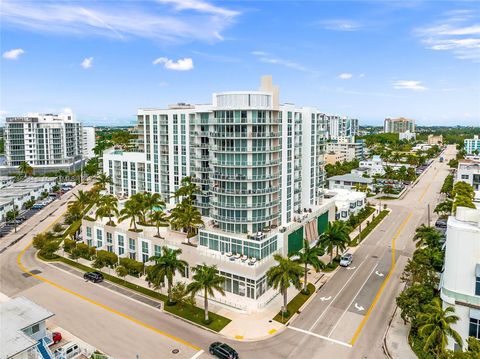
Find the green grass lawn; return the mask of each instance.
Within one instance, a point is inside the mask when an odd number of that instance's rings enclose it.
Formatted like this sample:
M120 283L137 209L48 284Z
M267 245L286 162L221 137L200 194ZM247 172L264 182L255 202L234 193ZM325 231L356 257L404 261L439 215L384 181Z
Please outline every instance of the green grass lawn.
M383 210L379 213L380 214L374 218L368 226L361 231L361 240L365 239L368 234L389 214L389 210ZM358 234L351 242L350 245L353 246L359 245L358 244L362 241L358 242L360 238Z
M287 307L288 315L282 315L281 310L273 319L276 321L285 324L300 308L315 291L315 287L313 284L309 283L307 286L308 291L308 295L304 294L301 292L296 295L288 304Z
M209 312L210 323L204 323L204 309L197 307L185 306L182 308L178 305L166 305L167 297L165 295L141 286L132 283L100 270L89 267L70 259L58 256L53 259L47 259L38 255L42 260L49 261L59 261L85 272L92 271L97 271L101 272L106 280L140 293L144 295L164 302L164 311L168 312L207 328L216 332L218 332L224 328L231 320L225 317Z

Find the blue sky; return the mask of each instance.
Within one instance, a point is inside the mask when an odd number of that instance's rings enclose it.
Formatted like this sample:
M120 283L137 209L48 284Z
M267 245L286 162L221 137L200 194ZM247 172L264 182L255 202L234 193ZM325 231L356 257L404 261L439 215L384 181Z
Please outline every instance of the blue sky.
M480 3L475 1L230 1L178 0L125 1L49 1L1 0L1 79L0 114L2 118L32 112L59 112L71 108L80 120L88 124L108 125L133 123L138 107L163 107L175 102L210 103L212 92L257 89L260 75L271 74L280 88L281 101L317 107L323 112L358 117L361 124L381 124L385 116L402 116L416 118L418 125L480 125Z

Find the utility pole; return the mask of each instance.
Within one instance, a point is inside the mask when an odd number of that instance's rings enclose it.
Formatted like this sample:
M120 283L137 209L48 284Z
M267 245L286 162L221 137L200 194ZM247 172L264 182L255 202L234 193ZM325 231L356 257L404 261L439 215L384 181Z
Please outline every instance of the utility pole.
M427 211L428 225L426 226L430 227L430 222L431 224L430 219L430 205L428 202L427 207Z
M358 244L362 241L361 234L362 231L361 226L362 223L360 221L359 226L359 235Z

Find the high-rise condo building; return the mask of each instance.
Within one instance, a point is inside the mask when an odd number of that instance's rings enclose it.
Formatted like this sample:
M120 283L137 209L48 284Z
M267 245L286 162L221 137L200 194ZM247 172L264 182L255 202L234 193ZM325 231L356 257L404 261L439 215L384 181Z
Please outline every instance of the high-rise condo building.
M473 138L464 140L464 148L467 154L480 154L480 138L478 135L474 135Z
M6 164L1 168L1 172L8 172L17 169L22 162L27 162L33 169L35 173L55 172L60 170L71 171L80 167L82 161L83 145L83 135L81 122L76 121L72 113L56 115L35 113L22 117L7 117L5 128L5 146Z
M384 132L387 133L403 133L407 131L411 133L415 133L415 120L401 117L399 118L385 118L384 123Z
M359 126L358 123L358 119L336 116L338 115L325 115L326 127L329 139L334 140L347 140L350 142L355 142L350 139L358 134L358 130Z

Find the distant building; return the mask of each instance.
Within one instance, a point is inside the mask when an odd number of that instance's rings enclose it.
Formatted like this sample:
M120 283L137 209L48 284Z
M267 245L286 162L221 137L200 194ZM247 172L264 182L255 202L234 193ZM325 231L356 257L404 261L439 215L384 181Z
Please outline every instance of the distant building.
M357 184L364 185L371 187L373 180L370 178L365 178L357 175L351 174L344 174L346 175L333 176L327 179L329 184L329 190L342 189L354 189Z
M79 168L82 162L83 140L82 126L80 122L76 121L72 113L56 115L35 113L22 117L7 117L5 128L5 151L6 161L5 166L0 166L0 172L5 173L17 171L20 164L26 161L33 169L34 173L43 173L61 171L73 171Z
M94 151L93 150L96 144L95 129L94 127L83 127L82 130L83 137L82 146L83 146L82 150L82 154L84 159L89 159L95 157Z
M2 324L0 327L0 359L46 359L54 357L47 346L52 343L52 334L46 329L46 320L54 316L54 314L23 297L17 297L4 303L0 303L0 316Z
M462 207L458 207L455 216L450 216L447 225L444 268L440 282L440 294L444 308L451 305L455 310L455 315L459 317L458 321L452 325L452 329L458 332L464 343L471 336L480 339L480 209L474 209ZM456 350L457 346L453 340L449 340L448 348Z
M328 134L328 138L334 140L339 140L356 136L358 133L359 126L358 123L358 119L355 119L346 117L342 117L334 115L326 115L325 117L327 130Z
M442 145L443 143L443 135L435 135L432 134L428 135L427 143L430 145Z
M354 191L345 189L341 189L337 188L337 189L327 191L325 194L325 199L330 199L335 201L336 213L336 220L348 220L351 215L359 214L357 213L366 206L367 201L365 192Z
M330 154L334 153L334 155L343 158L343 160L339 162L346 161L351 161L357 159L362 159L364 156L364 142L354 142L354 136L348 140L334 141L326 143L326 153Z
M326 164L332 164L332 165L338 162L341 163L346 161L346 155L345 153L335 152L327 152L324 156L325 165Z
M401 117L402 118L385 118L384 123L384 132L387 133L403 133L407 131L414 133L415 131L415 122L413 119L409 119Z
M459 161L456 176L456 182L460 181L465 182L469 184L473 187L476 192L480 190L480 160L464 159Z
M475 154L480 154L480 139L478 135L474 135L473 139L465 139L464 142L464 148L467 154L472 154L477 153Z
M414 152L421 151L426 151L433 147L432 146L432 145L427 144L423 143L424 144L418 144L412 148L413 153Z
M381 175L385 174L384 166L386 165L379 155L374 155L371 159L367 160L360 161L359 166L362 169L368 169L368 176Z
M399 133L399 140L404 140L408 141L415 140L416 138L416 133L412 132L411 133L408 129L407 131Z

